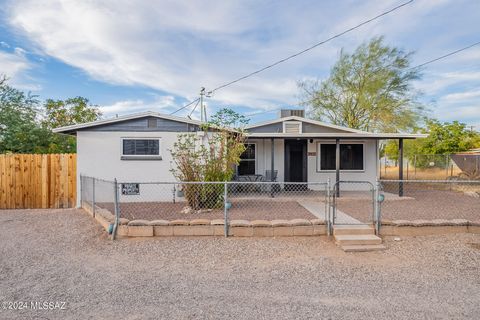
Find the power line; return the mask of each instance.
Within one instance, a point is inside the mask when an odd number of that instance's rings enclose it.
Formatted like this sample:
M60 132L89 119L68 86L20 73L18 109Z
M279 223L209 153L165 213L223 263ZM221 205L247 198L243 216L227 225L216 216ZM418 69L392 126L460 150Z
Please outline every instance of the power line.
M415 0L410 0L380 14L361 23L329 38L313 45L296 53L275 62L262 68L243 76L219 86L212 90L211 91L212 93L226 87L241 81L252 76L260 73L277 65L296 57L317 47L341 36L361 27L394 11L413 2Z
M480 41L470 45L457 50L451 52L439 57L433 59L418 65L410 68L410 69L414 69L419 68L431 63L441 60L445 58L453 55L471 48L475 46L480 44Z
M200 99L198 99L198 100L194 107L187 117L190 118L193 113L196 109L200 102Z
M172 115L186 108L196 102L200 100L200 98L198 98L190 102L184 106L169 114Z
M443 59L461 52L480 44L480 41L479 41L457 50L456 50L443 55L420 64L413 67L408 68L407 70L411 70L422 67L424 66ZM305 105L314 102L317 98L313 98L309 100L301 103Z

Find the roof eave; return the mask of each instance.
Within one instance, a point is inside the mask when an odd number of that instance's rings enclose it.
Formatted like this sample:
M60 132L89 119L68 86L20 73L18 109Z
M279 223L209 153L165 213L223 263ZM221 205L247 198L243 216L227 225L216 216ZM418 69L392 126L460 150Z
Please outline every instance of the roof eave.
M323 138L332 139L334 138L355 139L411 139L424 138L428 136L427 134L412 134L390 133L306 133L296 134L274 133L252 133L250 134L246 133L248 138Z
M113 118L101 120L79 124L72 125L56 128L52 130L55 133L63 133L70 134L83 129L105 125L118 122L131 120L151 116L153 117L182 122L195 125L202 125L203 122L175 116L162 114L155 112L149 111L147 112L137 113L129 115Z

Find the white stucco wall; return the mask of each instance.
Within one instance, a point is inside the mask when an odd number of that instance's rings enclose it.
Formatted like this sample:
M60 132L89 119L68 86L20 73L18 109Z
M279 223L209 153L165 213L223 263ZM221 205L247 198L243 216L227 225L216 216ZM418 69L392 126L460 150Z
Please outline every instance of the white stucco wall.
M80 175L89 176L107 180L112 180L115 178L119 181L141 182L176 181L170 170L172 166L172 158L169 150L173 148L173 144L177 141L177 132L110 132L88 131L79 131L77 134L77 190L80 190ZM163 160L121 160L122 145L121 138L127 138L129 137L161 138L160 151ZM171 186L150 186L142 185L140 190L144 199L149 193L152 197L161 194L171 196ZM135 201L135 196L125 196L126 200ZM103 197L98 188L97 187L97 197ZM104 195L107 201L111 194ZM78 197L77 204L80 205L80 197Z
M249 139L247 143L255 143L257 148L256 153L257 158L256 161L256 174L266 175L266 171L271 169L271 139ZM284 139L275 139L274 146L274 170L278 170L277 181L284 181Z
M340 171L340 180L353 181L368 181L374 184L376 179L378 170L378 156L376 144L375 140L370 140L360 141L357 140L353 141L342 141L341 143L364 143L364 170L360 171ZM335 143L335 140L326 140L314 139L312 143L308 141L307 148L309 154L315 153L316 155L308 156L307 169L308 173L307 177L309 182L325 182L330 178L332 185L336 180L335 171L320 171L317 165L318 161L317 144L321 142ZM263 139L253 140L253 139L248 142L257 144L257 155L256 174L265 174L265 170L270 169L271 163L271 143L270 139L261 140ZM284 181L284 139L275 139L275 157L274 168L279 171L277 181ZM344 189L349 189L347 185ZM360 186L354 186L354 188Z
M118 132L78 131L77 136L77 189L80 193L80 175L90 176L113 181L114 177L120 182L172 182L176 180L170 171L172 167L172 158L170 152L180 133L172 132ZM122 142L121 138L129 137L161 138L160 149L162 160L121 160ZM364 145L365 167L363 171L353 172L340 171L340 180L359 181L369 181L374 183L378 172L378 167L376 142L372 140L361 141ZM317 167L317 142L322 141L334 142L334 140L321 140L315 139L313 143L307 142L308 153L315 153L315 156L308 156L308 182L326 182L329 177L333 185L335 181L335 171L319 171ZM173 187L168 185L141 185L141 196L121 196L122 201L158 201L160 197L171 198ZM265 175L265 171L270 169L271 163L271 139L252 140L247 143L255 143L257 150L256 173ZM284 139L275 139L275 154L274 169L278 171L277 181L284 181ZM111 194L108 189L104 197L106 202L112 201ZM103 196L97 189L97 197ZM76 203L80 205L80 195ZM96 201L103 201L98 197ZM343 144L350 141L342 141Z
M364 143L364 170L360 171L348 171L340 170L340 180L349 181L368 181L375 184L377 173L377 157L376 142L373 140L360 141L356 140L354 141L341 141L340 143ZM329 171L320 171L317 165L318 163L318 157L317 146L318 142L336 143L334 140L314 140L313 143L308 142L308 153L315 153L315 156L308 156L308 182L325 182L329 177L332 183L334 183L336 178L335 170Z

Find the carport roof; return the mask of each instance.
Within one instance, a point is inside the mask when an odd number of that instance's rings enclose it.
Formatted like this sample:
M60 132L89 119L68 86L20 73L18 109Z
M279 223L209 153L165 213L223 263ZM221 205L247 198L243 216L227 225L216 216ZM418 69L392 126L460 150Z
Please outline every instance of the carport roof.
M358 133L354 132L350 133L345 133L298 133L294 134L288 133L247 133L247 137L251 139L256 138L283 138L281 139L289 138L293 139L310 138L324 138L337 139L335 138L344 139L375 139L379 140L388 139L409 139L424 138L428 136L427 134L396 133L374 133L364 132Z

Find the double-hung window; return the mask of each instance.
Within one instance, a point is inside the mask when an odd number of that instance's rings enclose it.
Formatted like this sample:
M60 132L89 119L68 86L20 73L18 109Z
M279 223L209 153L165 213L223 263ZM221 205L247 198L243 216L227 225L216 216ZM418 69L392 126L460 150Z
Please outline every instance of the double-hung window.
M240 157L240 162L238 166L238 175L254 175L256 172L256 144L245 144L246 149L245 150Z
M359 171L364 170L364 143L340 143L340 170ZM336 170L336 144L332 143L318 143L317 149L318 159L317 168L321 171Z
M160 160L162 159L160 151L161 142L161 138L122 138L122 153L121 160Z

